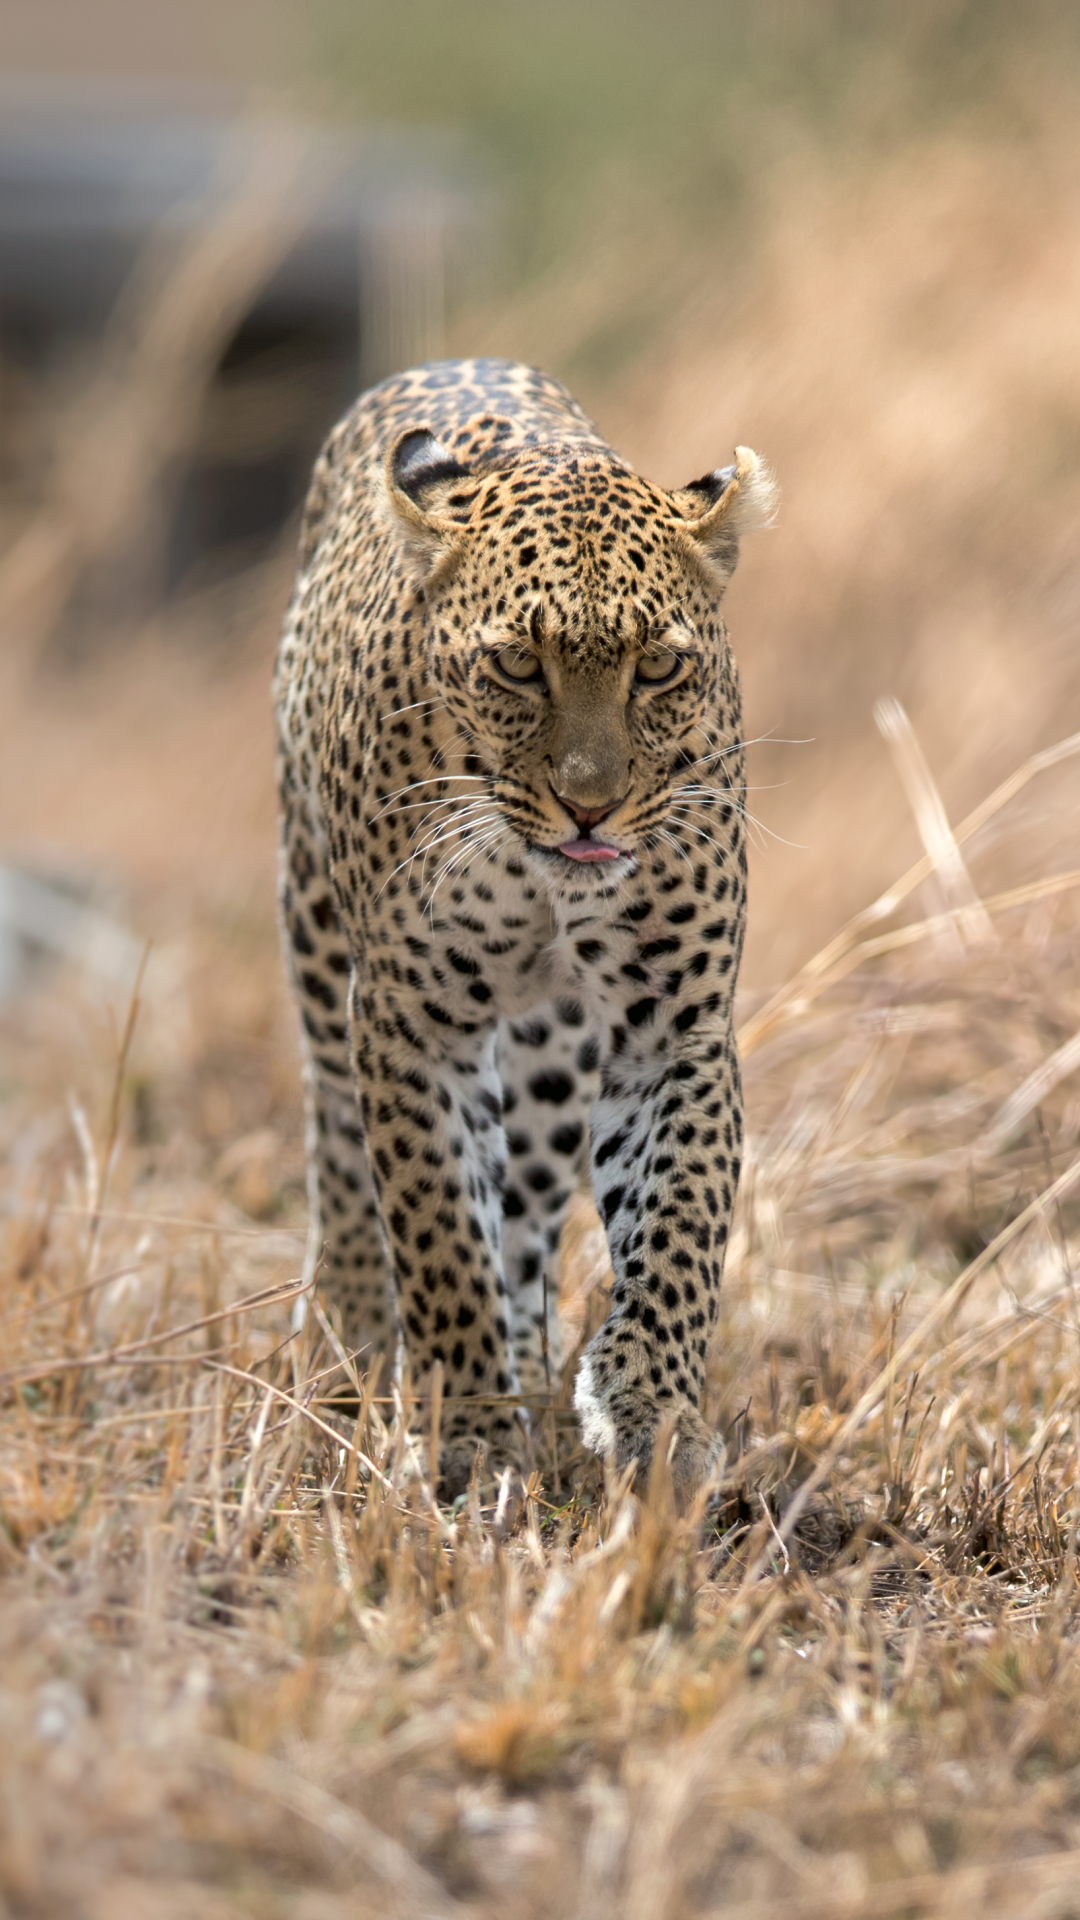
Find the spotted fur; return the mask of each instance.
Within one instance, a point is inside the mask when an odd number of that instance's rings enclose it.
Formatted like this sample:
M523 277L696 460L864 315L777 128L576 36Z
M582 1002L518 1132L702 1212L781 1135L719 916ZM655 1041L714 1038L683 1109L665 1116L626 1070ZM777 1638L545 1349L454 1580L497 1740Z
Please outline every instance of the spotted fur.
M281 909L306 1044L312 1222L309 1256L353 1346L404 1353L421 1399L437 1360L445 1369L444 1485L461 1486L479 1439L494 1460L519 1458L528 1437L504 1397L542 1393L559 1361L554 1262L566 1206L588 1163L616 1274L611 1314L580 1363L575 1398L588 1444L644 1471L664 1419L672 1420L675 1481L693 1486L719 1450L700 1410L740 1160L743 1115L731 1009L745 920L744 785L738 679L719 605L745 527L768 510L771 484L753 454L675 494L642 480L607 446L561 384L527 367L491 360L430 364L367 392L331 436L315 470L276 681L282 830Z

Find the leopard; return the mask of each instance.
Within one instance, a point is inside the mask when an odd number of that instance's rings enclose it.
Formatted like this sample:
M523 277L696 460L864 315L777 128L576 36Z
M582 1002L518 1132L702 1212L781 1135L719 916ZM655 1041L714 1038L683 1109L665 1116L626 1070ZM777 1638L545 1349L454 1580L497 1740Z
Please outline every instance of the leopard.
M660 1440L681 1498L707 1483L724 1448L702 1405L742 1154L743 1106L732 1010L747 917L746 791L739 676L720 606L745 532L772 519L776 486L763 460L741 445L731 462L672 492L637 475L555 377L510 360L479 358L427 363L370 388L331 432L314 467L275 679L280 838L280 920L302 1034L310 1215L306 1271L358 1365L387 1359L419 1410L439 1400L439 1490L451 1498L479 1471L521 1470L563 1362L558 1307L558 1248L571 1197L590 1183L611 1260L610 1312L579 1358L573 1395L585 1451L645 1478Z

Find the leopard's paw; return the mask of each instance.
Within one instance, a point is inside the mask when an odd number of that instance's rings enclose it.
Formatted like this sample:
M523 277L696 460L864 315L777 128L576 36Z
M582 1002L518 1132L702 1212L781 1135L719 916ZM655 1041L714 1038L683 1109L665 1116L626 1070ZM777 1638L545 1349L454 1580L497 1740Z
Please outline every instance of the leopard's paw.
M440 1445L439 1462L438 1499L449 1504L468 1491L475 1477L481 1499L487 1501L495 1497L508 1468L516 1481L528 1476L529 1464L528 1435L519 1428L509 1434L489 1435L468 1434L449 1438Z
M691 1403L658 1400L644 1369L636 1369L637 1377L627 1378L628 1369L613 1370L603 1348L603 1330L583 1356L575 1387L575 1406L580 1416L584 1443L621 1470L636 1463L635 1486L643 1492L650 1478L658 1444L662 1444L675 1499L683 1507L721 1468L725 1452L722 1436L712 1430Z
M695 1408L684 1404L677 1409L672 1426L662 1423L661 1434L665 1429L670 1435L667 1444L667 1456L675 1498L680 1506L685 1506L702 1487L717 1478L723 1467L726 1455L726 1448L721 1434L709 1426Z

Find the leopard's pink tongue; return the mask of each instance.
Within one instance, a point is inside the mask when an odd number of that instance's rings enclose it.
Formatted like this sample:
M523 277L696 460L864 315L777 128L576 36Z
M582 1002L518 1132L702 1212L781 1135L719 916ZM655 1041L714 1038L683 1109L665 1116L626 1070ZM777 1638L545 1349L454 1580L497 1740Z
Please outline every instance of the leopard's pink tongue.
M564 855L575 860L585 862L610 861L619 858L621 850L589 838L579 838L560 845L559 851Z

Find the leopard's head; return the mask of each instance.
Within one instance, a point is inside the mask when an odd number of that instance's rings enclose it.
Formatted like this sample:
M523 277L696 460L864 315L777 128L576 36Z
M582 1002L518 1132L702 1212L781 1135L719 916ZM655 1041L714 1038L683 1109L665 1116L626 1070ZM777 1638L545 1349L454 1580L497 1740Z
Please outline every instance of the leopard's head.
M769 519L776 499L773 480L754 452L739 447L734 462L673 493L642 480L605 449L589 443L523 449L484 471L470 471L420 426L398 436L385 465L386 498L423 603L426 668L476 782L550 884L615 877L659 841L677 817L694 826L694 789L724 788L727 751L737 752L738 682L719 605L736 563L742 532Z

